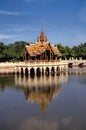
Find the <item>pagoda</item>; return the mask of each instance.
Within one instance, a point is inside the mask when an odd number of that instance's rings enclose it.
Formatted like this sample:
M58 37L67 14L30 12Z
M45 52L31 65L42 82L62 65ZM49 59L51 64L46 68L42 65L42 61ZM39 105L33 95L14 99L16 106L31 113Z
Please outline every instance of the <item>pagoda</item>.
M34 44L26 45L23 51L23 55L22 53L23 57L23 60L26 61L32 61L39 60L40 61L41 60L46 61L50 61L55 60L59 58L60 55L61 57L61 54L57 47L55 45L51 45L49 41L48 42L47 38L44 33L42 29L39 36L40 37L38 37L36 42Z

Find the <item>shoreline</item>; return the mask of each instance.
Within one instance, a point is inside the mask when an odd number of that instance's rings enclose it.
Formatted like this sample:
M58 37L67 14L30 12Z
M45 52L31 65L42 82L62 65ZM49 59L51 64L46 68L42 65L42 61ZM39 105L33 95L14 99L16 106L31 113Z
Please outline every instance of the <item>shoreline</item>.
M5 63L0 63L0 74L9 73L15 73L15 67L16 63L8 62L3 62Z
M4 63L0 63L0 74L15 74L16 72L15 68L17 64L18 65L23 62L14 62L16 63L10 62L2 62ZM85 73L86 74L86 66L80 67L75 66L71 67L68 67L68 73L67 71L68 74L73 73ZM80 72L82 71L80 70L84 70L85 68L85 71ZM79 70L77 70L78 67ZM72 68L73 71L71 71Z

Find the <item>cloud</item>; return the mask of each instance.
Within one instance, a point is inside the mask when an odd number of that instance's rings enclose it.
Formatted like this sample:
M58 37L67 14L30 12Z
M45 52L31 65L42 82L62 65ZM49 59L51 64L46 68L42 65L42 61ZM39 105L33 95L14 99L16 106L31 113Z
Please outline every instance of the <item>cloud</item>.
M14 12L2 10L0 10L0 14L7 15L21 15L21 13L19 12Z
M5 26L3 29L3 31L8 32L22 32L27 31L29 27L28 26L20 25L12 25L8 26Z
M19 37L19 35L12 35L0 34L0 40L10 39L15 37Z
M10 24L12 25L6 24L8 25L0 26L2 32L5 33L3 32L7 33L10 32L8 33L12 32L10 33L14 32L12 33L17 32L15 33L20 32L32 32L36 31L37 33L38 29L38 28L34 26L34 27L30 25L22 25Z
M10 35L9 35L0 34L0 40L11 38L13 37Z

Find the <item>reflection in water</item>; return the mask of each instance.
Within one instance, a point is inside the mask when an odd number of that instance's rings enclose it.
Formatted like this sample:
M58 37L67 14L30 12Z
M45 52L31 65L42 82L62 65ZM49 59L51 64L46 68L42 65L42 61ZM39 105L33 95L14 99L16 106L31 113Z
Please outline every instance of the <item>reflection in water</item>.
M48 130L64 130L62 129L66 130L66 128L72 124L72 118L70 117L65 117L61 120L61 124L62 126L59 126L59 121L57 122L53 121L49 121L41 120L37 118L28 118L23 121L18 128L18 130L28 130L28 128L31 130L35 130L33 129L38 130L45 130L43 129ZM73 129L72 127L68 130L75 130L77 129ZM62 125L63 126L65 127L63 129Z
M6 75L2 76L0 74L0 130L86 130L86 75L70 74L69 76L65 75L44 77L36 77L36 76L32 78L19 75L19 76L15 75L15 76ZM58 98L56 96L59 94ZM41 108L43 112L40 111ZM38 107L39 105L40 109ZM36 102L34 103L31 102Z
M68 68L69 75L70 74L76 74L77 75L86 74L86 67L75 67L71 68Z
M63 76L50 76L48 77L44 76L36 77L36 76L33 78L28 77L28 79L25 75L23 78L20 74L20 76L15 76L15 83L17 87L18 88L22 88L23 91L26 99L27 100L30 102L34 102L37 103L43 112L45 111L48 105L51 101L52 99L58 95L61 88L61 85L62 83L67 81L67 76L61 75Z
M14 75L0 75L0 91L3 91L7 88L5 87L13 88L15 86Z
M58 123L50 121L51 122L47 121L44 121L39 119L33 118L28 118L22 122L19 127L18 130L28 130L28 128L31 130L58 130Z

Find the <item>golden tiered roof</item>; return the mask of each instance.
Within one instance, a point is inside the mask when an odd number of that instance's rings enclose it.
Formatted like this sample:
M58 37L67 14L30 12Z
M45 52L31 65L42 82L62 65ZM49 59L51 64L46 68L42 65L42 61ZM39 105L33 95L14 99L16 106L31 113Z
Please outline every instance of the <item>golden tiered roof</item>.
M33 56L40 55L46 51L46 50L50 50L52 52L56 55L60 55L59 56L61 55L59 50L57 49L58 48L53 45L50 45L50 42L46 40L48 39L46 38L43 31L41 31L40 36L38 38L36 43L32 44L31 44L28 46L26 46L26 49L30 56Z
M30 55L31 56L40 55L41 53L45 53L44 52L47 48L48 44L42 44L44 45L40 44L33 44L35 45L26 46L26 48L28 52Z

